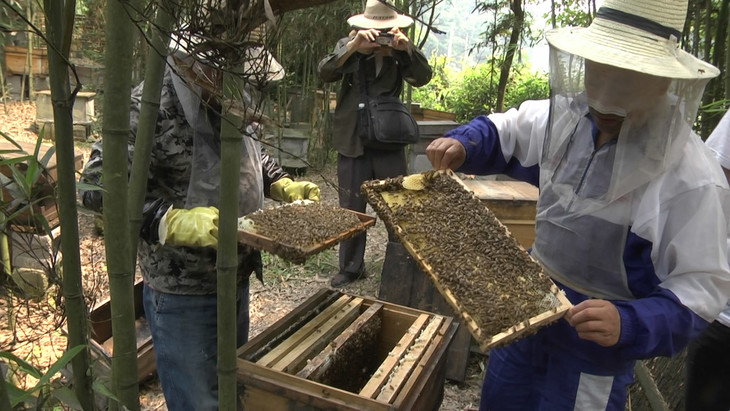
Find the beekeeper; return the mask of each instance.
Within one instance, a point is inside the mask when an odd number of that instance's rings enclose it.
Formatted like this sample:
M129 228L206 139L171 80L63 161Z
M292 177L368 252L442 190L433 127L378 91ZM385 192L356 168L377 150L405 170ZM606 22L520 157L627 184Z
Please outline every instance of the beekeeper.
M550 100L523 102L519 109L477 118L431 143L426 152L435 169L449 169L478 174L504 173L540 186L536 225L536 237L531 254L574 304L563 319L506 347L491 351L482 391L481 409L515 410L538 409L623 410L636 359L676 355L718 315L730 295L730 276L725 245L728 231L728 185L719 166L692 128L704 86L720 71L679 49L687 8L687 0L606 0L589 27L550 30L546 35L550 48Z
M216 258L220 188L220 108L221 72L206 62L193 58L186 52L174 51L169 58L163 81L151 159L138 253L138 259L144 281L144 306L154 342L157 371L169 410L218 410ZM239 217L263 207L264 195L285 203L302 199L319 200L320 189L309 181L294 181L259 145L253 124L246 129L241 150ZM283 78L283 67L262 47L247 51L245 70L246 89L241 90L242 106L254 111L259 110L259 89ZM249 276L253 271L260 277L262 268L260 253L239 244L238 256L237 325L237 343L239 347L248 340L249 320ZM130 115L129 162L131 167L142 99L143 83L133 89ZM82 176L83 182L100 184L102 180L102 151L100 142L95 144ZM82 191L83 205L93 209L101 209L102 191Z

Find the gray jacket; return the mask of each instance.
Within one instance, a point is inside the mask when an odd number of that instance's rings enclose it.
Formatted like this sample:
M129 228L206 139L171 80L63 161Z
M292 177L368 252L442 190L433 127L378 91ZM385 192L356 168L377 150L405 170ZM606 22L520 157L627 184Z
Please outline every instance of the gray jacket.
M139 263L145 282L155 290L175 294L200 295L216 293L216 249L204 247L181 247L159 244L157 232L160 219L171 205L176 208L185 208L192 168L194 143L192 130L173 85L169 67L164 75L156 128L151 156L145 206L138 250ZM238 271L239 281L247 281L250 274L255 270L257 277L261 275L260 253L239 245L238 259ZM102 144L98 142L94 144L90 158L83 171L81 181L90 184L101 185L103 157ZM253 173L263 174L264 195L269 196L271 183L289 175L269 156L261 152L261 170L252 170ZM130 135L128 141L129 165L131 169L140 110L143 83L133 89L130 116ZM102 192L98 190L80 191L83 204L90 209L100 211L102 207ZM219 129L220 118L211 110L208 118L215 130ZM211 185L219 181L210 181Z
M346 45L352 38L346 37L338 41L333 52L324 57L319 63L318 70L320 78L326 82L333 82L343 80L338 95L333 124L333 138L334 146L340 154L349 157L358 157L364 153L364 142L357 133L357 112L360 101L360 83L358 71L360 66L359 58L365 58L367 88L369 96L390 96L399 97L403 88L403 80L414 86L419 87L428 83L432 75L432 71L428 61L421 51L409 42L410 52L394 50L391 57L385 57L380 71L376 77L375 58L355 52L341 67L337 67L337 61L347 53Z

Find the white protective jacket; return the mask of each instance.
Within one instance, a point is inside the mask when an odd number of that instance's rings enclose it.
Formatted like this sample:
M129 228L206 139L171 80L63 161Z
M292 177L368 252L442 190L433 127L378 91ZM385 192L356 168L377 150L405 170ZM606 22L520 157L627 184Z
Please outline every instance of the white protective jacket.
M726 170L730 170L730 110L723 117L706 141L706 145L712 150L721 166ZM719 315L717 319L718 321L728 327L730 327L730 300L728 300L725 309ZM728 239L728 247L730 250L730 236Z
M621 336L618 344L607 349L578 338L574 330L563 319L553 327L557 344L571 346L580 355L603 358L606 365L619 361L672 355L682 350L721 310L730 295L730 272L725 244L728 233L728 186L710 152L694 133L687 139L680 159L656 178L600 209L581 214L572 212L553 188L553 182L571 183L576 190L602 190L610 183L615 142L595 148L593 143L596 131L589 115L574 124L576 136L566 152L561 166L548 178L539 174L548 121L550 100L525 102L517 109L478 118L446 134L463 143L467 153L466 162L458 171L476 174L505 174L540 186L535 243L531 252L574 304L589 298L608 299L616 305L621 317ZM615 215L621 215L623 223L616 223Z

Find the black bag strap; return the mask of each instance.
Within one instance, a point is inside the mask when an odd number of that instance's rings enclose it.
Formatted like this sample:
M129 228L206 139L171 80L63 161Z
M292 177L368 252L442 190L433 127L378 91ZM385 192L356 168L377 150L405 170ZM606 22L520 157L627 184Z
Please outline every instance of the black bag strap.
M367 108L368 102L368 96L366 74L366 60L367 56L361 54L359 61L359 67L358 71L359 77L360 99L362 106L361 108Z

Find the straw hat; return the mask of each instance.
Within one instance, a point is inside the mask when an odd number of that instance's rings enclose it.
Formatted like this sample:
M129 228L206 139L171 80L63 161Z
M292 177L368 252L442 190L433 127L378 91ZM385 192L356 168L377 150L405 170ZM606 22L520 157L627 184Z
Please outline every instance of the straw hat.
M389 29L395 27L403 28L412 25L414 21L411 17L399 14L394 10L391 2L387 0L368 0L363 14L351 16L347 21L351 26L366 29Z
M710 64L696 58L678 47L678 40L681 36L687 11L687 0L605 0L589 27L554 29L546 33L546 39L551 46L563 51L600 63L662 77L681 79L708 79L719 75L719 70Z

